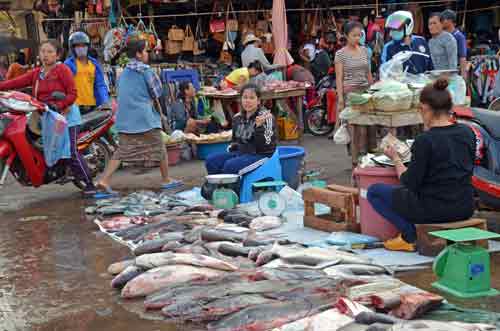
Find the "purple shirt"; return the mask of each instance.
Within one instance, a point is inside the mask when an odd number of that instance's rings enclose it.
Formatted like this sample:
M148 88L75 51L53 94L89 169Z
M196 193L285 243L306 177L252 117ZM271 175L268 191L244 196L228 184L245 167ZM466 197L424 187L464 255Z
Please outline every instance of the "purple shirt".
M456 29L455 29L452 34L455 38L457 42L457 48L458 58L466 58L467 56L467 50L466 39L464 35L460 30Z

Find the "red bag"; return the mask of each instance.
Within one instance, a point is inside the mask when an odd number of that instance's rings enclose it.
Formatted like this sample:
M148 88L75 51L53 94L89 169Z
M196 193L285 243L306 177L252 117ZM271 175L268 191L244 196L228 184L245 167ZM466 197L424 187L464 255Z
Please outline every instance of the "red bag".
M225 32L225 19L223 18L214 18L213 15L217 12L217 8L218 2L214 0L214 4L212 12L212 17L210 20L209 24L209 28L211 33L218 33Z

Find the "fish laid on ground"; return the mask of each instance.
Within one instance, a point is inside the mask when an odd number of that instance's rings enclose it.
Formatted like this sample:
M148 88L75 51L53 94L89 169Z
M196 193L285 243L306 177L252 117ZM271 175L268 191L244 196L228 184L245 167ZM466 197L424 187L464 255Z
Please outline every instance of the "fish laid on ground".
M135 259L128 259L126 260L125 260L118 262L112 264L108 267L107 272L112 275L116 275L120 273L127 268L127 267L135 264Z
M371 297L371 295L382 292L389 291L398 292L396 291L405 285L400 281L396 279L392 278L393 279L389 279L377 282L354 286L347 290L347 295L350 299L365 298Z
M213 242L207 242L203 244L204 247L210 250L213 250L218 251L219 247L223 244L235 245L233 244L235 243L228 241L215 241Z
M398 307L401 303L401 297L399 293L394 293L391 291L384 291L386 292L382 292L376 293L371 296L371 300L372 306L376 308L377 309L385 310L385 311Z
M228 214L230 215L226 215L223 219L224 223L231 224L235 224L241 226L247 227L251 224L254 219L255 218L251 216L246 214Z
M100 222L101 227L109 232L114 232L129 228L136 225L131 221L133 220L129 217L123 216L117 216L110 219L107 219Z
M264 280L258 274L253 271L236 272L228 273L218 278L214 278L209 280L196 280L188 282L176 283L172 283L163 287L163 288L150 295L148 295L145 301L145 305L146 309L160 309L163 307L186 299L193 302L199 302L202 300L209 301L217 299L217 297L207 297L206 294L209 288L221 287L222 285L228 286L229 283L242 282L246 285L250 285L250 281Z
M173 241L165 244L161 249L162 252L172 251L172 252L179 248L183 247L185 245L178 241Z
M148 269L149 269L165 265L175 265L179 264L210 268L225 271L234 271L238 269L238 267L230 263L208 256L196 254L186 254L178 253L164 252L160 253L145 254L136 258L135 265Z
M164 235L164 236L158 239L145 241L145 242L138 246L133 250L134 255L138 256L141 255L151 253L161 252L162 247L169 242L182 240L183 236L183 232L173 232Z
M260 231L264 231L276 228L281 226L282 224L282 220L280 217L270 216L263 216L255 218L251 221L249 226L251 230Z
M314 315L326 309L325 306L331 304L331 300L315 296L305 299L305 298L293 301L273 303L266 304L248 307L218 321L213 323L208 323L208 330L227 331L262 331L272 329L303 318Z
M187 208L186 212L198 212L213 211L215 207L209 204L201 204L203 205L198 205L192 206Z
M175 216L182 215L180 214L184 213L187 208L188 207L181 206L177 206L179 207L175 207L168 211L162 214L152 217L152 222L156 222L155 223L169 219L170 219Z
M123 214L126 210L129 207L126 205L115 204L113 205L112 205L100 207L97 209L97 213L103 215L108 215Z
M153 223L145 225L138 225L132 228L120 231L115 234L125 240L133 240L135 239L142 234L147 232L153 229L158 228L165 225L165 224L169 224L173 221L171 220L166 220L157 223Z
M240 244L220 244L218 248L218 252L225 255L235 257L240 256L244 257L248 257L250 250L250 248L246 247L244 247Z
M277 268L273 269L269 268L263 268L259 270L262 275L265 279L272 280L310 280L315 279L324 278L328 277L326 273L320 270L298 269L281 269Z
M329 267L338 263L338 260L327 262L312 266L303 264L289 263L282 259L276 259L264 265L264 267L269 268L278 268L299 269L319 270L323 270Z
M206 248L204 246L204 242L200 240L189 245L185 245L174 250L175 253L194 254L206 255L208 256L210 255L210 251Z
M481 324L465 323L457 322L441 321L419 320L414 321L405 321L391 326L387 331L412 331L416 330L421 331L476 331L497 330L497 327L493 325Z
M270 262L279 257L271 250L265 250L258 254L258 255L256 259L256 265L258 266L262 266L269 263Z
M121 288L127 284L128 282L141 274L145 272L145 269L141 267L134 265L130 265L113 279L111 282L111 286L114 288Z
M334 274L338 272L355 275L372 275L391 274L390 270L389 270L383 266L372 264L342 264L341 265L337 265L324 269L327 274Z
M246 236L244 234L232 232L232 231L221 230L211 229L204 229L201 234L201 239L206 242L221 241L242 242L245 238Z
M249 283L247 282L238 282L226 284L223 284L219 287L207 290L204 295L208 298L219 298L225 296L231 296L243 294L260 294L267 293L292 291L301 288L314 288L318 291L331 288L339 284L337 279L327 279L321 279L308 281L304 280L287 280L283 281L269 280L258 281Z
M186 301L184 305L171 305L163 308L162 313L165 317L199 322L214 321L218 320L222 317L241 310L248 307L272 303L274 300L262 297L261 295L248 294L246 295L240 295L231 297L227 297L211 301L205 303L193 302Z
M259 246L255 247L250 247L249 253L247 257L251 260L256 262L259 255L259 254L268 249L264 246Z
M417 318L421 316L430 310L438 306L443 302L444 298L436 294L422 291L423 292L411 293L404 293L400 295L401 300L401 304L396 308L391 311L391 315L404 319L408 320Z
M317 247L301 248L282 246L275 244L271 250L282 259L290 263L295 263L299 264L312 265L312 266L327 262L338 261L339 264L371 264L371 259L355 254L338 250L334 248L321 248Z
M352 322L353 319L345 315L341 314L338 310L334 309L330 309L325 311L318 314L301 319L291 323L286 324L278 328L276 328L272 331L334 331Z
M172 266L164 266L152 269L151 269L128 282L121 292L122 297L127 298L141 297L155 292L168 285L168 284L180 282L188 282L194 280L199 280L215 278L222 276L225 272L208 268L190 266L186 265L176 265Z

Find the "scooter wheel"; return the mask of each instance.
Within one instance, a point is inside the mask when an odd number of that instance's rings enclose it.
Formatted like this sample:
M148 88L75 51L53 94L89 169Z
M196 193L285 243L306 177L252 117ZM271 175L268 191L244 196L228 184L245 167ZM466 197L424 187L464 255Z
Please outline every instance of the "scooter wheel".
M108 145L104 141L98 140L94 142L82 153L90 171L92 179L96 178L98 174L104 171L108 164L111 159L112 153ZM83 181L76 179L73 182L74 185L80 189L84 189L86 185Z
M326 110L321 107L315 107L306 113L305 120L305 129L313 135L316 136L322 136L329 135L334 129L334 125L328 123L327 114Z

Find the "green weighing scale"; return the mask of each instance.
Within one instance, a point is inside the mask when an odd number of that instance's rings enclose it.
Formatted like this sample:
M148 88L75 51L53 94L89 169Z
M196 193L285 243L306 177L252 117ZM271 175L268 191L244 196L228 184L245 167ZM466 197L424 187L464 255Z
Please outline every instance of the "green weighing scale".
M500 234L482 230L477 228L470 227L466 228L430 232L431 235L455 242L455 243L445 248L436 258L433 265L433 270L439 280L432 284L433 287L461 298L472 298L498 295L500 292L491 288L490 273L490 261L489 252L485 249L474 244L474 241L500 238Z
M218 174L214 175L209 175L205 177L208 183L216 187L212 194L212 203L216 209L232 209L237 205L239 201L237 193L235 192L239 187L239 176L232 174Z
M278 192L285 186L288 184L283 181L266 181L264 182L257 182L252 184L252 188L257 201L260 210L264 215L271 216L280 216L286 208L286 202Z

